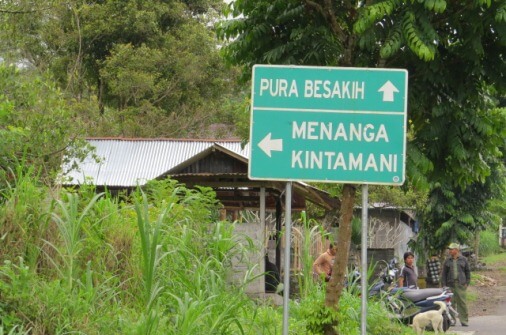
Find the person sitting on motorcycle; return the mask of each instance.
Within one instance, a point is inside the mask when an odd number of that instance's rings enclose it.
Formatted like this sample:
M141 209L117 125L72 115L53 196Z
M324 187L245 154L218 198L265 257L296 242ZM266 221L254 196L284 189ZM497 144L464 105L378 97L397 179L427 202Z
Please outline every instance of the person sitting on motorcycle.
M405 264L402 268L400 274L398 282L399 287L413 288L417 288L418 284L418 277L414 265L414 254L409 251L404 253L404 262Z

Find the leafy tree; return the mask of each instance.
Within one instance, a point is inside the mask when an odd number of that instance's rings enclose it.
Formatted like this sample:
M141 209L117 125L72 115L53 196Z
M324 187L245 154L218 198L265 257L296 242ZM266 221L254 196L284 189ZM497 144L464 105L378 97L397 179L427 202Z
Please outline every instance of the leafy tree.
M61 88L79 103L75 108L80 112L80 116L90 124L89 132L93 135L167 136L173 137L202 135L209 124L218 123L229 123L228 114L222 115L224 107L233 94L222 94L229 91L235 82L228 79L234 76L234 69L225 66L220 56L211 23L217 16L224 3L220 0L152 0L148 1L126 0L85 1L79 0L56 0L34 4L29 0L14 1L8 0L0 3L0 53L8 62L22 62L43 71L49 70L57 80ZM96 119L105 124L101 127L96 127ZM1 8L11 9L1 13Z
M84 147L78 143L76 130L69 127L72 115L63 97L50 78L35 75L30 71L0 64L0 190L4 181L13 181L16 175L30 172L38 175L50 185L53 181L62 161L63 154L69 146L76 150L75 154L82 157Z
M431 248L443 251L452 240L471 245L478 242L475 238L479 236L479 232L494 226L499 222L501 213L499 209L494 209L493 206L504 202L506 191L506 171L504 167L504 160L490 155L483 157L479 151L474 155L482 157L487 167L487 172L479 179L464 187L453 185L450 180L445 180L442 173L433 177L428 200L426 206L418 211L422 226L417 242L413 247L422 252ZM506 121L506 109L489 109L486 114L490 115L495 121L489 131L495 135L486 140L491 143L495 138L497 151L505 153L504 143ZM476 135L482 139L488 135ZM461 162L461 166L466 164Z
M426 189L433 195L436 188L442 184L453 190L463 192L476 183L483 183L490 174L495 164L503 165L500 159L504 146L496 126L503 123L504 113L490 113L500 92L504 92L506 65L504 58L506 41L506 1L467 1L421 0L401 1L391 0L358 2L352 1L332 1L290 0L256 1L237 0L230 4L227 14L234 18L220 23L219 36L228 41L223 53L229 61L243 66L245 80L249 75L253 64L260 63L280 64L406 68L409 72L409 139L407 163L408 185ZM327 287L326 306L336 306L342 289L351 232L351 214L355 193L354 185L344 185L341 212L339 243L343 251L334 268L335 278ZM451 198L458 207L460 199L455 196Z

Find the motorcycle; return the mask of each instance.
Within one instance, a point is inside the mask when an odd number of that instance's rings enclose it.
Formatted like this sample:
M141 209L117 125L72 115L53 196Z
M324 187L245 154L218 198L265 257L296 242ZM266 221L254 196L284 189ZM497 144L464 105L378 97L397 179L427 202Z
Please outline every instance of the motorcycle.
M445 332L452 326L456 325L456 318L458 314L452 306L451 301L453 294L449 288L427 288L423 289L413 288L400 288L395 284L399 272L396 257L388 262L385 262L386 266L381 269L378 275L378 279L371 287L369 291L369 296L372 297L378 296L383 297L389 309L392 313L392 316L400 320L406 324L410 324L415 315L431 310L437 310L439 307L433 302L440 301L445 303L447 308L443 316L443 328Z

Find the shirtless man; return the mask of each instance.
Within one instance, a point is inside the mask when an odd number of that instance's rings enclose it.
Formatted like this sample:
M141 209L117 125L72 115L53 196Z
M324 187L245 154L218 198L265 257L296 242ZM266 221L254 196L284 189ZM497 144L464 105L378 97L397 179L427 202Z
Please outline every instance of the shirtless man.
M328 249L317 258L313 264L313 270L315 277L319 278L323 278L327 283L330 279L332 271L332 268L337 250L337 247L331 243Z

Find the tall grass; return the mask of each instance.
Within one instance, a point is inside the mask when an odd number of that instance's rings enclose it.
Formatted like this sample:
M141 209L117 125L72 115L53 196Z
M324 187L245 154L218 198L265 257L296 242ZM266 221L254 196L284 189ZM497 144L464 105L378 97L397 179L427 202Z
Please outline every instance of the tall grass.
M60 270L60 265L58 261L50 258L56 269L62 272L62 277L66 280L69 290L72 290L73 284L76 277L76 266L80 252L81 252L85 238L82 233L84 222L86 217L93 207L95 203L103 194L101 193L94 196L81 212L79 207L80 203L78 194L72 193L66 193L67 201L57 200L59 213L53 212L52 216L57 225L62 244L62 246L47 240L45 242L53 248L60 257L63 265L63 270Z
M239 241L234 235L233 224L225 222L213 222L209 220L214 217L211 212L217 210L214 200L207 200L208 194L187 190L179 184L163 182L150 188L157 192L151 193L141 193L142 203L137 199L136 209L142 257L143 294L146 313L138 328L147 333L155 332L169 334L243 334L241 315L240 311L253 306L251 301L244 293L241 287L228 281L233 254L243 252ZM193 209L196 205L199 209L194 217ZM159 198L171 199L166 202ZM150 218L157 216L156 222Z
M316 241L317 237L324 239L329 236L329 234L325 234L322 227L314 220L309 219L305 211L303 211L300 216L300 220L302 224L302 231L303 241L301 250L302 254L302 267L301 272L297 275L299 287L299 293L301 298L307 297L315 288L316 282L313 277L313 271L312 267L315 255L312 254L313 245Z
M250 318L254 316L253 304L243 291L243 286L230 280L233 271L231 259L237 254L241 254L245 249L234 235L233 224L224 222L208 224L209 232L203 235L191 227L192 223L188 221L171 222L171 234L166 237L166 247L172 252L170 257L164 265L167 282L164 300L172 316L173 334L243 334L243 316L250 314L243 311L252 309ZM244 286L250 279L247 275L243 283Z
M167 252L162 252L162 247L159 243L160 237L160 227L170 207L163 209L157 221L152 226L150 218L149 206L146 195L142 193L143 204L136 202L135 207L137 215L137 220L140 238L142 254L142 265L141 263L144 291L143 290L144 303L147 311L151 310L157 298L163 289L160 281L155 274L160 263L168 254Z
M161 276L158 275L160 264L169 253L164 251L160 243L161 237L161 227L165 217L173 206L174 202L168 206L164 206L164 202L161 202L162 208L157 220L151 224L149 205L146 194L141 191L142 203L135 201L135 208L137 215L137 221L140 239L141 251L141 267L143 290L143 303L145 310L143 316L144 321L141 326L145 335L156 333L160 319L160 313L156 307L157 301L164 289L164 286L161 280Z
M19 165L16 170L11 172L12 179L5 182L5 188L0 191L0 261L9 258L6 256L22 257L31 267L35 267L39 260L40 252L41 238L46 235L51 208L48 193L49 190L38 181L36 172L33 167L26 169Z
M199 191L190 190L175 182L163 182L152 184L144 194L140 192L123 198L123 202L111 198L110 194L98 195L86 188L75 192L50 192L57 200L50 202L47 192L26 179L26 185L13 185L0 205L0 222L9 224L0 237L11 243L13 237L26 236L13 248L4 248L1 256L6 262L0 264L0 332L15 335L77 334L98 335L130 334L135 335L158 334L177 335L212 334L277 335L281 333L282 308L263 304L245 295L245 287L252 279L248 272L242 281L234 280L233 259L241 259L255 244L236 235L233 223L216 220L218 209L214 194L207 189ZM324 290L312 282L310 244L315 226L308 226L304 249L305 279L309 280L299 300L291 302L290 334L305 334L318 319L320 310L324 303ZM355 334L357 327L357 304L351 294L349 300L343 298L339 323L343 334ZM385 334L393 327L379 327L380 317L371 312L379 326L371 325L371 335ZM45 254L50 263L37 261L26 262L23 256ZM15 203L19 199L36 201L36 211L24 211L28 204ZM28 221L33 229L22 231L23 221ZM34 247L39 249L35 252L25 252ZM30 240L30 246L22 244ZM12 214L16 211L15 221Z
M0 326L0 335L29 335L30 333L30 329L26 330L22 328L24 327L18 327L16 326L11 329L8 333L6 332L5 331L3 326L1 324Z
M491 230L480 231L479 246L479 253L480 257L484 257L498 253L500 250L499 239L499 235L498 230L491 231Z

